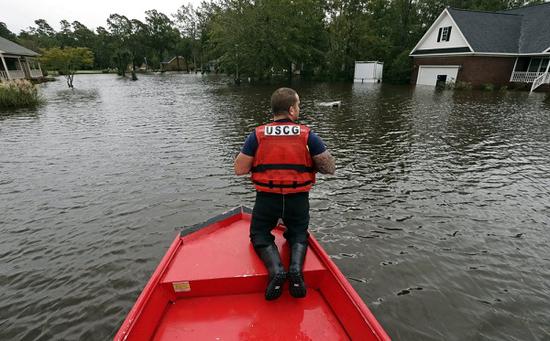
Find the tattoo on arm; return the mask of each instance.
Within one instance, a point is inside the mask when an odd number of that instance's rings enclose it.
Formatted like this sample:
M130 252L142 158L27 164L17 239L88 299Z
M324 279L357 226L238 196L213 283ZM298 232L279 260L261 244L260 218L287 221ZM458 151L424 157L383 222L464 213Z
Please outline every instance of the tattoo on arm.
M312 157L317 171L323 174L334 174L335 172L335 160L333 156L327 151L326 151L318 155Z

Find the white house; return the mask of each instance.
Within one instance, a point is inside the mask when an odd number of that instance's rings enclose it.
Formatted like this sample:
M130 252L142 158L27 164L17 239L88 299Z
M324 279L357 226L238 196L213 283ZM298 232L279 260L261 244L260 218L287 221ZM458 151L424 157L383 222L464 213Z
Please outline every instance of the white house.
M13 42L4 38L0 37L0 80L26 79L39 78L43 76L40 64L36 59L39 54Z
M495 85L507 85L511 83L528 83L533 90L542 85L550 83L550 2L498 12L485 12L446 8L435 21L413 49L410 55L414 58L414 68L411 81L416 84L434 86L438 82L468 82L475 86L489 83Z

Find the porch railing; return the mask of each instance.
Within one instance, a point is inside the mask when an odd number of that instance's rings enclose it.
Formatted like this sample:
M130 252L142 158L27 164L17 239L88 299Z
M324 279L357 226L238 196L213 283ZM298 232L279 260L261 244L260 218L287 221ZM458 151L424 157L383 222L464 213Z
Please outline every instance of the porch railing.
M43 76L41 70L37 69L31 69L30 72L31 77L34 78L38 78Z
M546 72L513 72L510 82L514 82L531 83L536 79L545 73Z
M8 77L6 72L4 71L0 71L0 80L8 80Z
M530 91L532 92L533 91L541 85L544 84L549 84L550 82L550 74L549 72L545 72L534 80Z
M9 74L12 80L13 79L23 79L25 78L25 74L23 70L8 70Z

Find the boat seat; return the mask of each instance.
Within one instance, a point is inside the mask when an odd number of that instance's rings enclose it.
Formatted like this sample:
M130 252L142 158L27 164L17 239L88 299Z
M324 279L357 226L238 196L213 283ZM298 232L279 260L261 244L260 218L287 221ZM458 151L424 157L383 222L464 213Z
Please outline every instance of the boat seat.
M267 279L267 271L249 241L249 219L239 219L222 228L216 229L214 233L196 233L182 238L183 245L179 249L161 280L162 284L171 287L178 298L214 295L240 294L258 292L264 292ZM306 255L304 266L304 276L307 286L311 288L318 288L327 269L313 251L309 251ZM272 231L275 236L275 241L280 251L283 264L288 268L289 258L289 247L283 236L284 226L279 226Z

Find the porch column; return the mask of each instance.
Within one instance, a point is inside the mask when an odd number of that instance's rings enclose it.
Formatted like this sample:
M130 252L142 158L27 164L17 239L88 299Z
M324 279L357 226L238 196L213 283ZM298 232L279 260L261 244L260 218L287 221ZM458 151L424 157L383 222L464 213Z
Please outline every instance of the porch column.
M26 79L32 79L32 77L28 61L27 57L25 57L25 64L24 66L19 58L19 63L21 67L21 69L24 73Z
M516 71L517 62L519 58L520 57L516 57L516 58L513 69L510 79L510 82L512 82L514 77L515 69Z
M549 58L546 69L545 74L545 79L543 79L543 83L550 83L550 79L548 74L550 69L550 58Z
M40 76L43 77L44 75L41 69L41 65L39 61L37 61L37 63L39 67L40 72Z
M21 63L21 59L19 56L17 59L20 67L20 71L22 71L24 75L24 78L27 78L26 75L27 77L27 74L24 68L23 69L23 64Z
M3 54L0 54L0 58L2 61L8 80L11 80L11 77L8 70L7 65L4 58Z

